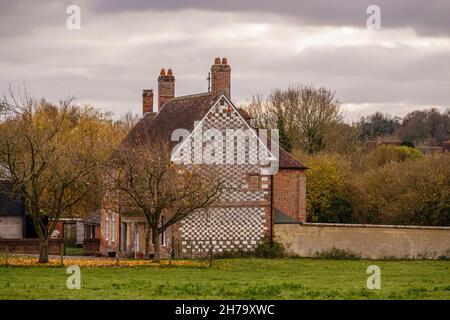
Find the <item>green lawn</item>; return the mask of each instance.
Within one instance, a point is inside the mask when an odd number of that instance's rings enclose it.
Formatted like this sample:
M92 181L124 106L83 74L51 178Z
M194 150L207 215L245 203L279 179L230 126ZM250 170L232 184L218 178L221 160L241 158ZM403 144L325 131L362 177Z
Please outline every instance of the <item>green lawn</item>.
M83 248L81 247L71 247L67 246L66 249L66 255L71 256L82 256L83 254Z
M215 261L212 268L188 266L81 268L82 286L81 290L70 290L66 288L67 275L65 268L36 266L30 267L16 267L6 266L0 267L0 299L450 299L450 261L375 261L351 260L288 259L228 259ZM369 265L378 265L381 269L381 290L369 290L366 286L367 275L366 270Z

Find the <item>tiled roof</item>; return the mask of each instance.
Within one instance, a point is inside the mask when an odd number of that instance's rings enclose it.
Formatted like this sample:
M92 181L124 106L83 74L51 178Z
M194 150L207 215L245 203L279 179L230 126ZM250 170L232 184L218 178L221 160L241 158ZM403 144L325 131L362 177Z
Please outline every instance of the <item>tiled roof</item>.
M194 128L194 122L201 120L213 105L215 101L212 97L211 93L202 93L199 94L177 97L167 101L162 105L161 109L156 115L150 114L146 114L135 126L130 132L123 142L124 145L134 145L147 139L154 141L157 140L173 145L178 142L172 142L170 138L173 131L177 129L186 129L191 132ZM280 160L280 168L301 169L307 168L295 159L284 149L280 148L279 154ZM248 113L242 109L237 109L244 119L249 119Z
M132 145L137 143L142 139L148 138L153 140L156 139L164 140L168 143L171 143L170 139L172 132L176 129L185 129L192 131L194 127L194 122L201 120L203 116L207 113L211 106L211 93L203 93L194 95L178 97L167 101L163 104L160 111L154 116L150 114L145 115L130 132L123 143Z

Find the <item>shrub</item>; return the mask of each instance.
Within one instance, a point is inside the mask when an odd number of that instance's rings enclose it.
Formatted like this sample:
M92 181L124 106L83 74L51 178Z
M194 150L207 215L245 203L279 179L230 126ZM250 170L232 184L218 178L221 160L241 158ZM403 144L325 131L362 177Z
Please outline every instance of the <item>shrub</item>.
M254 251L246 251L240 250L228 251L213 255L216 258L222 259L231 258L247 258L251 257L258 258L277 258L285 256L285 249L280 243L273 241L271 246L270 238L266 237L255 249Z
M403 140L405 141L402 141L401 146L405 146L410 148L414 148L415 147L413 142L407 140Z
M382 145L377 148L363 157L363 169L381 167L389 163L396 162L402 162L410 160L420 159L425 156L418 150L408 146L404 146Z
M438 156L436 157L427 157L414 161L407 161L400 163L391 163L379 168L374 168L356 179L352 200L354 206L353 215L356 222L361 223L428 225L450 225L450 156Z
M351 208L351 204L348 200L347 195L347 190L350 179L350 166L348 161L343 157L336 155L321 155L310 158L307 164L309 168L307 172L307 184L308 188L307 197L307 210L308 214L307 219L310 222L337 222L348 223L352 222Z
M450 248L449 250L445 250L447 251L442 255L438 257L438 260L450 261Z
M225 259L244 258L248 258L255 257L255 255L254 251L244 251L240 249L238 250L225 251L223 252L214 254L214 258L217 259Z
M307 172L307 222L343 223L418 225L443 226L450 226L450 157L446 155L438 155L428 156L415 149L405 146L395 146L389 145L380 147L369 153L356 153L349 157L333 154L320 154L309 157L306 163L309 168Z
M284 247L280 243L273 241L271 246L270 239L266 238L265 238L262 243L259 244L254 251L255 257L260 258L274 258L281 257L285 256L285 251Z
M319 252L318 251L315 255L316 258L325 259L330 259L339 260L343 259L348 260L352 260L361 259L360 255L351 251L343 249L341 249L333 247L334 248L325 251Z

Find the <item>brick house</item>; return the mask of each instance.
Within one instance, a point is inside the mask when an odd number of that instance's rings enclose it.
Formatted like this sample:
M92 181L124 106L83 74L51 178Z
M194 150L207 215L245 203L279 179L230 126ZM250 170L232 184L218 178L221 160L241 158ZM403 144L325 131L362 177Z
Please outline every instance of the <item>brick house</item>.
M230 164L221 164L220 171L235 188L224 193L216 203L210 208L196 212L169 228L161 236L161 256L192 257L208 253L211 248L216 253L232 250L253 250L265 236L271 238L273 222L282 221L303 222L306 218L306 167L293 158L288 152L279 147L277 159L279 169L275 175L262 174L259 164L234 162ZM173 145L178 144L180 140L173 141L172 135L175 130L182 128L191 134L186 139L188 144L195 131L213 128L224 133L229 129L248 130L257 134L257 130L250 127L250 116L232 103L231 88L231 68L226 59L216 58L211 68L211 87L208 92L179 97L175 97L175 78L171 69L166 72L162 69L158 78L158 94L155 111L153 90L143 90L143 117L130 132L123 143L132 145L144 134L155 139L161 139ZM145 246L146 223L143 217L128 217L120 215L120 203L110 202L101 213L101 241L100 250L103 255L142 256ZM263 147L270 149L271 142ZM245 154L246 159L250 159L250 154Z

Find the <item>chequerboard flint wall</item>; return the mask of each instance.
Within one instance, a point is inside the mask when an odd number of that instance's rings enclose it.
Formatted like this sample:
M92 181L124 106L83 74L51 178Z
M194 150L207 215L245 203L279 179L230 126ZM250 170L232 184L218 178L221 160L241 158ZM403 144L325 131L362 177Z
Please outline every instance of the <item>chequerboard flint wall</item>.
M236 250L249 251L255 249L264 237L268 225L267 217L269 198L269 176L259 176L260 168L258 163L254 164L248 160L256 155L249 152L248 142L245 146L245 153L239 151L234 147L227 144L223 140L223 163L218 165L219 173L227 182L227 189L221 196L217 204L210 208L196 212L181 222L181 232L182 255L186 257L207 254L212 250L213 253ZM239 129L246 130L250 128L234 108L223 99L213 107L187 141L180 153L190 157L191 161L194 161L195 143L200 143L194 137L211 128L219 130L225 138L227 129ZM227 164L226 157L227 152L232 152L234 159L233 164ZM251 185L250 177L257 177L257 185ZM213 141L201 141L204 147Z

